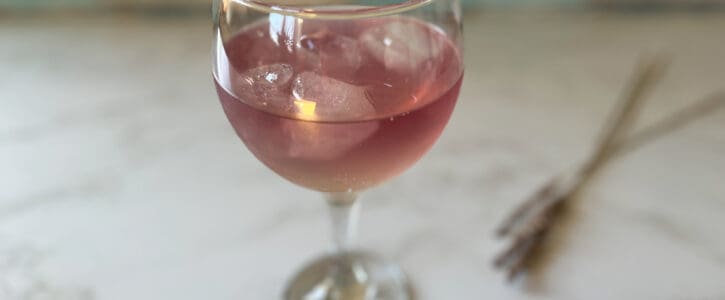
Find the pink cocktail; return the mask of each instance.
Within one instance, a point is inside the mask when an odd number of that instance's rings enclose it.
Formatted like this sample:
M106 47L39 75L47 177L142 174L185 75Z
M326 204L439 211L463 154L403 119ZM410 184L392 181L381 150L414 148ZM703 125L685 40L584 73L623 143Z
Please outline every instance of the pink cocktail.
M462 78L460 55L452 42L436 28L416 20L402 17L391 17L380 19L366 19L349 22L316 20L306 21L301 29L292 32L290 37L285 29L280 36L269 36L276 25L284 29L286 18L278 25L265 21L248 27L226 42L218 50L217 90L226 114L239 136L256 157L284 178L308 188L328 192L358 190L375 185L407 169L433 145L445 126L455 105ZM277 46L280 40L296 41L291 48Z
M252 153L274 172L294 183L326 194L332 215L335 251L305 267L288 285L283 299L306 300L353 299L406 300L411 298L405 277L399 268L374 255L351 248L349 239L354 223L357 193L379 184L407 170L426 153L440 136L456 104L463 77L461 45L461 13L457 0L427 0L385 1L361 0L215 0L214 80L223 109L237 134Z

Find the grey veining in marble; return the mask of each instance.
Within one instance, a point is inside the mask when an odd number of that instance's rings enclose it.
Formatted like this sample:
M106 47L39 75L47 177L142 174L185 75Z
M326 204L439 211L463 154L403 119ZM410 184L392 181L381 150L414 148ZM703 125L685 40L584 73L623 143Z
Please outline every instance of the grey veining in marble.
M328 241L324 206L318 195L284 182L254 159L234 136L214 95L209 66L210 29L208 19L153 19L138 17L28 18L0 18L0 299L18 300L211 299L276 299L286 278L300 265L326 249ZM665 49L676 58L669 74L653 96L641 122L642 127L725 85L725 16L718 14L634 14L494 12L467 16L467 77L455 116L437 146L419 164L399 178L365 194L360 243L397 259L414 279L420 299L725 299L725 130L725 112L716 112L612 162L586 193L567 236L558 236L561 248L543 275L530 280L538 288L530 292L521 284L507 287L502 276L491 269L491 257L504 246L492 238L493 228L507 212L547 178L584 157L596 131L641 51Z

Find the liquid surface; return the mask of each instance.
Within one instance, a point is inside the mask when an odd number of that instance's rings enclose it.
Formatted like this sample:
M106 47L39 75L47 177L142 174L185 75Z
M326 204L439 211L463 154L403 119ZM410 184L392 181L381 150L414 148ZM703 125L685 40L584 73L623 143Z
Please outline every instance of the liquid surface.
M393 17L341 21L327 20L304 20L278 15L270 15L268 20L256 23L233 35L222 32L218 35L215 75L218 93L225 112L236 132L255 156L277 173L295 183L320 191L337 191L360 190L377 184L407 169L429 149L443 130L455 105L462 79L461 58L453 43L436 28L411 18Z

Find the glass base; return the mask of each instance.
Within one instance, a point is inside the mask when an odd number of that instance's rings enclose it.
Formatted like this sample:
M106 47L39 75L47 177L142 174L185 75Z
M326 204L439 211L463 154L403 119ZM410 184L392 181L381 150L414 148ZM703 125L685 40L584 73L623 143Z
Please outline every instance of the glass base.
M406 277L399 267L377 256L363 252L356 251L340 254L323 256L303 268L289 283L284 294L284 300L413 300L412 294Z

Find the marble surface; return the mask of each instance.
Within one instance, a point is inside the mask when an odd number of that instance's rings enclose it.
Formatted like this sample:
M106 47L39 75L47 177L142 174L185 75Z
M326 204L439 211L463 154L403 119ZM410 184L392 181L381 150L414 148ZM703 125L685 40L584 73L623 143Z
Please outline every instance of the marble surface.
M205 18L83 17L25 18L9 16L0 21L0 299L20 300L207 299L277 299L286 279L296 268L328 248L326 210L318 195L284 182L254 159L233 134L214 95L210 73L210 25ZM491 268L491 257L504 246L491 233L504 214L550 177L584 157L595 134L640 52L664 49L675 58L669 74L648 103L641 127L725 86L725 16L718 14L606 14L583 12L492 12L467 15L467 77L456 113L440 142L419 164L395 180L365 194L359 242L398 260L414 280L420 299L725 299L725 110L716 111L611 163L587 190L566 235L557 236L558 252L545 270L511 286Z

